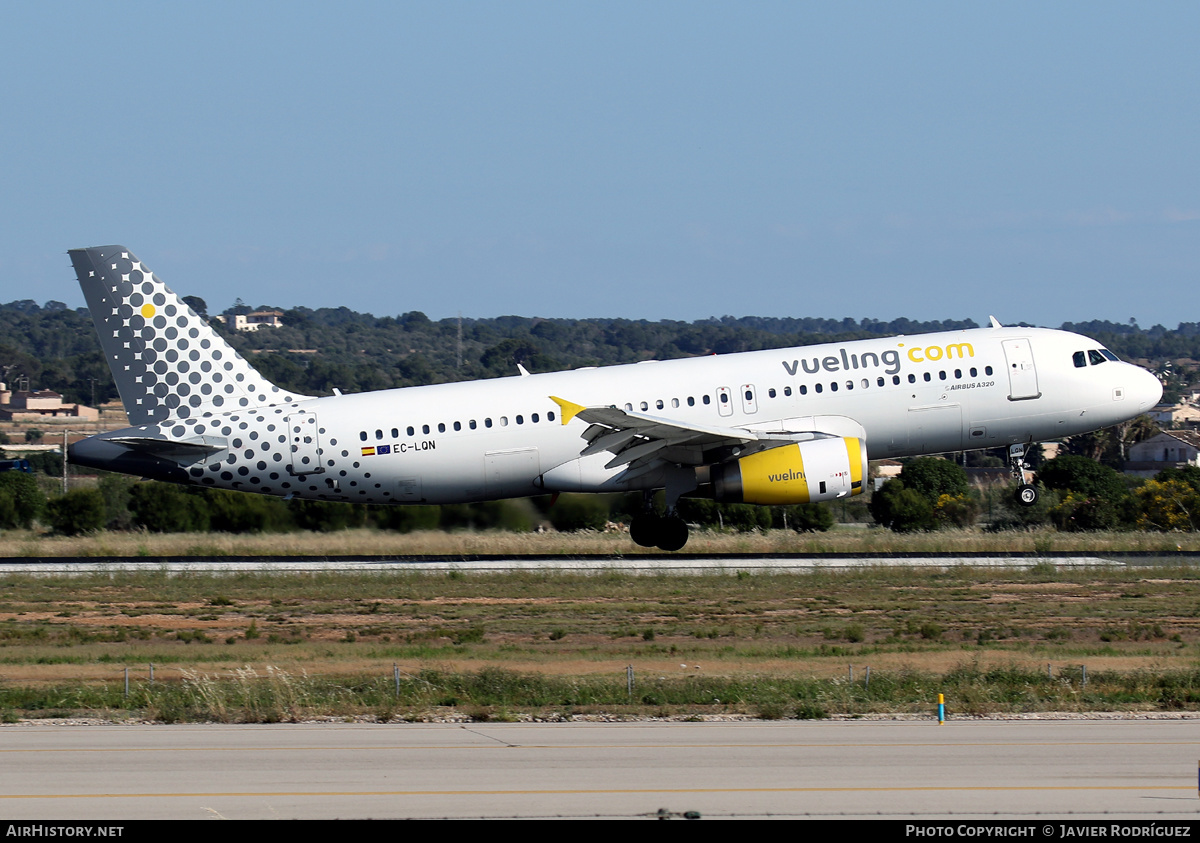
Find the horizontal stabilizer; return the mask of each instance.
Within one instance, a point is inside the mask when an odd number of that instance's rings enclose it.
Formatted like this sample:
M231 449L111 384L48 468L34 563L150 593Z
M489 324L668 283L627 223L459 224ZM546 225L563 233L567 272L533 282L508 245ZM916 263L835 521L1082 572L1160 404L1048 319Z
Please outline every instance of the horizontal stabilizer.
M174 440L146 437L120 436L109 437L107 441L122 445L132 450L154 456L185 462L197 462L212 454L226 450L229 442L224 438L203 436L185 440Z

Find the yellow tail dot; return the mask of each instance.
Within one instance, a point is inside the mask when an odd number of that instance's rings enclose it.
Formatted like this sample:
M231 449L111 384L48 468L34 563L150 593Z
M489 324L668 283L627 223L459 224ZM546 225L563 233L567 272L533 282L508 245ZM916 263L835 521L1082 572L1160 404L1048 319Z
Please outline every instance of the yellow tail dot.
M148 319L154 316L155 312L155 308L152 304L148 303L141 308L141 314L144 318Z

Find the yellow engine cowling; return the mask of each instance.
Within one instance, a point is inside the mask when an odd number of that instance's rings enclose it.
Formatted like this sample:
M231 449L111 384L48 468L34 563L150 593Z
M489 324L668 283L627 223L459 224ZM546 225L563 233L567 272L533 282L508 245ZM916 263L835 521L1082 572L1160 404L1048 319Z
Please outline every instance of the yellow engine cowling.
M734 502L771 505L786 505L831 500L862 493L867 464L865 439L847 437L808 441L774 448L733 461L710 467L714 498L720 502Z

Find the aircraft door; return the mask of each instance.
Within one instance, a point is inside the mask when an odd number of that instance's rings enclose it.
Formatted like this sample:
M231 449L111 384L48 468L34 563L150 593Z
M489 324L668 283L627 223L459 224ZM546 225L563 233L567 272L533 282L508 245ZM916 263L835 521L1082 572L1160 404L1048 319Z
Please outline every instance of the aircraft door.
M755 387L751 384L743 384L740 388L743 412L747 414L753 414L757 412L757 407Z
M1039 390L1036 370L1031 345L1027 338L1004 340L1002 343L1006 359L1010 385L1009 400L1015 401L1039 398L1041 394Z
M718 387L716 391L716 396L718 409L720 416L730 416L733 412L733 405L731 391L728 387Z
M323 473L324 469L320 460L321 451L319 443L317 418L313 412L300 412L286 417L290 446L290 458L289 472L294 475L314 474Z

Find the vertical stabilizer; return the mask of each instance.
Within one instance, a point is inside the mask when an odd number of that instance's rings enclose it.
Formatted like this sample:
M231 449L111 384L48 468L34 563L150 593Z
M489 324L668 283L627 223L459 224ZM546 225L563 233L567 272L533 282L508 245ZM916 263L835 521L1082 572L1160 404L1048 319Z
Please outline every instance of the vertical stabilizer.
M264 378L201 318L125 247L113 245L68 251L96 328L104 355L111 369L132 426L300 401L307 397L282 390Z

